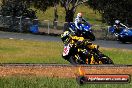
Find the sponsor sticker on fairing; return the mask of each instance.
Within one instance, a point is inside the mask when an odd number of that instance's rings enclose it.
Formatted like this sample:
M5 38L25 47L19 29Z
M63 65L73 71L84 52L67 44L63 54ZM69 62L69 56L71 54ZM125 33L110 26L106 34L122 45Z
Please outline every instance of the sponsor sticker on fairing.
M63 56L64 56L68 55L70 50L70 48L69 44L65 46L64 45Z

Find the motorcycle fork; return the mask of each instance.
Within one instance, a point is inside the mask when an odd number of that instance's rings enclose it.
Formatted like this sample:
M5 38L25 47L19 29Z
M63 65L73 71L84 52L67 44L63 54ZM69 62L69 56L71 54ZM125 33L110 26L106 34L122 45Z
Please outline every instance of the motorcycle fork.
M85 62L87 63L85 64L90 64L91 60L91 55L87 54Z
M80 58L78 54L76 55L75 56L77 63L78 61L82 61Z
M86 60L86 64L95 64L95 59L93 55L94 54L88 53L87 52Z
M84 54L87 55L87 51L84 49L78 49L78 52L83 56L85 57L83 57L83 60L82 61L86 64L90 64L90 60L89 60L88 56L85 56L84 55Z
M89 61L87 57L86 60L86 64L89 64Z
M79 54L75 55L76 61L82 64L86 63L81 59L79 55L77 55Z
M95 64L94 56L92 54L90 64Z
M103 64L102 61L99 61L99 64Z
M94 55L92 55L90 64L103 64L101 60L97 60L97 57L94 57Z

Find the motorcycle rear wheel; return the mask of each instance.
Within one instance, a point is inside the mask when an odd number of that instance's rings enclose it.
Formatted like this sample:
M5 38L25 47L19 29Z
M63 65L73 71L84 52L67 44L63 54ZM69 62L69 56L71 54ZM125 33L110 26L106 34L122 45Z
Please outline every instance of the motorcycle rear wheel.
M76 58L72 56L69 58L69 62L73 65L75 65L86 64L82 62L76 59Z

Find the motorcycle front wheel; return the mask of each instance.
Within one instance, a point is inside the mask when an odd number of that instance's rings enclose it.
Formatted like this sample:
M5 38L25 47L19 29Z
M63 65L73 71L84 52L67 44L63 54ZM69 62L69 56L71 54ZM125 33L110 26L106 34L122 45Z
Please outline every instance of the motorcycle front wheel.
M78 63L75 58L76 57L71 56L69 59L69 62L73 65L77 65Z
M73 56L72 55L69 59L69 61L72 65L76 65L85 64L85 62L79 60Z
M102 64L114 64L114 63L108 56L104 55L101 57L101 60Z

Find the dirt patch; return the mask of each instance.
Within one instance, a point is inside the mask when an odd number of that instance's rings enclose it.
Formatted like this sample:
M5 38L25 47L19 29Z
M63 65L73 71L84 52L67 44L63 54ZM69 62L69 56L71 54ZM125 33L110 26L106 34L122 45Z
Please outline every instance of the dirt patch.
M75 78L77 74L78 76L79 72L79 66L0 66L0 77L11 76L15 76L19 75L24 76L41 76L52 77L67 78ZM132 75L132 66L128 67L127 66L125 67L100 67L92 66L94 67L90 66L83 66L85 67L81 67L81 71L82 70L87 74L128 74Z

